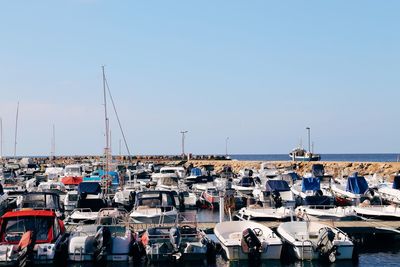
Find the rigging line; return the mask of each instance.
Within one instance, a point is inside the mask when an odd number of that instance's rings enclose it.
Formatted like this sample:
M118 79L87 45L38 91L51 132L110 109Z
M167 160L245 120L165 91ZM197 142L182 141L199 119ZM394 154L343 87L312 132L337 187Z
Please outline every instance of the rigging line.
M131 159L131 154L129 148L127 144L126 138L121 124L117 111L115 105L108 83L107 79L105 77L105 84L107 88L110 98L114 111L115 112L119 127L124 141L125 146L127 150L129 158Z

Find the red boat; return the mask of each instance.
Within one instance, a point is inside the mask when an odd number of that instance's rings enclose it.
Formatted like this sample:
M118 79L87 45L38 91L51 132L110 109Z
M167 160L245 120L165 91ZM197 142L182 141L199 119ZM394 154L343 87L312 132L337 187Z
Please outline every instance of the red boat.
M66 242L65 228L63 222L56 215L54 211L46 210L40 210L24 209L26 210L11 211L2 216L0 220L0 265L23 265L27 262L44 263L54 263L57 259L62 260L66 253Z
M79 176L66 176L61 179L61 182L65 185L67 189L72 190L76 189L79 184L83 181L83 178Z

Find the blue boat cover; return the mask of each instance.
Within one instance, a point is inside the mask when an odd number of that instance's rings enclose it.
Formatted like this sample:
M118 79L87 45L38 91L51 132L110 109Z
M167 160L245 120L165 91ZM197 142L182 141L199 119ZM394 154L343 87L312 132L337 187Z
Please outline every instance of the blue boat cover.
M303 177L302 182L302 192L311 191L315 191L320 190L320 182L319 178L313 177L311 177L307 178Z
M89 177L84 177L83 180L85 182L100 182L102 181L102 177L105 173L105 171L101 170L97 170ZM113 171L109 171L108 173L112 178L112 185L114 185L118 186L119 184L119 176L117 172Z
M285 191L290 191L290 188L287 182L288 181L282 180L268 180L266 184L266 191L272 191L270 192L276 191L280 192Z
M93 182L81 182L78 186L78 194L81 195L82 193L91 194L97 194L101 193L101 187L99 183Z
M189 175L194 176L201 176L202 174L202 173L201 169L197 168L192 168L191 170L191 174Z
M290 172L286 175L288 175L293 179L291 180L296 181L300 179L299 175L295 172Z
M321 164L316 164L312 165L312 175L315 177L320 177L324 176L325 172L324 174L324 166Z
M243 177L238 184L240 186L247 187L254 186L255 184L254 179L251 177Z
M367 182L363 176L358 176L358 174L356 171L353 175L353 176L348 177L347 182L346 191L351 192L355 194L363 194L367 191L369 187Z
M400 175L398 175L394 177L393 185L393 189L400 189Z

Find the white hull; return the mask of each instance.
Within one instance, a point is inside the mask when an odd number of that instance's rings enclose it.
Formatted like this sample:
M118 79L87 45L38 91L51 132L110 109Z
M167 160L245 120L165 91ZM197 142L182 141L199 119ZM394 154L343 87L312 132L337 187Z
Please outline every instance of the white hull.
M277 230L283 241L287 243L290 247L290 251L296 259L303 260L312 260L320 258L320 252L317 248L317 246L320 230L323 228L330 228L335 234L335 238L333 241L333 245L337 246L337 250L336 259L341 260L352 259L354 246L346 234L337 229L321 223L311 222L296 221L294 222L287 222L280 225Z
M282 243L280 239L273 233L271 229L261 224L255 222L247 221L231 221L219 223L215 226L214 231L216 236L220 242L228 260L248 260L250 255L243 250L241 244L242 233L245 229L249 228L253 229L257 228L261 229L263 234L259 238L262 245L262 251L260 257L261 260L274 259L280 259L282 247Z

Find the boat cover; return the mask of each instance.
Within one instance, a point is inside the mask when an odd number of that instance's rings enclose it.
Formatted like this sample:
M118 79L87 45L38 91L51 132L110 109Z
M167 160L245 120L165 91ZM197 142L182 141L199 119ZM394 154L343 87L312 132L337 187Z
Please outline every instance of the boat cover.
M315 177L320 177L324 176L324 166L321 164L316 164L312 165L312 175Z
M101 193L101 187L99 183L93 182L83 182L78 185L78 194L81 195L82 193L91 194L96 194L96 195Z
M268 180L266 184L266 191L272 191L270 192L276 191L280 192L285 191L290 191L290 189L288 183L284 180Z
M357 172L353 174L353 176L348 177L347 182L346 191L356 194L363 194L367 191L369 187L367 182L363 176L358 176L358 174Z
M83 180L83 178L82 177L74 176L68 176L63 178L62 178L61 182L65 185L79 185Z
M302 182L302 192L311 191L315 191L320 190L320 182L319 178L313 177L307 177L309 178L303 177Z
M97 170L97 171L93 173L90 177L84 177L83 180L85 182L101 182L103 177L104 176L106 172L102 170ZM108 174L109 175L112 177L112 185L114 185L118 186L119 184L119 176L117 172L113 171L109 171Z
M255 186L255 183L253 178L251 177L243 177L238 184L240 186L244 187L248 187Z
M35 216L44 217L54 217L56 216L54 211L48 210L41 210L27 209L23 209L25 210L12 211L8 212L2 216L2 219L6 218L21 217Z
M396 175L394 178L392 188L395 189L400 189L400 175Z
M202 173L201 169L197 168L192 168L191 170L191 174L189 175L194 176L201 176L202 174Z

